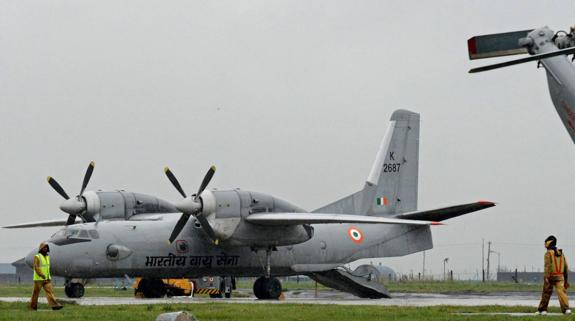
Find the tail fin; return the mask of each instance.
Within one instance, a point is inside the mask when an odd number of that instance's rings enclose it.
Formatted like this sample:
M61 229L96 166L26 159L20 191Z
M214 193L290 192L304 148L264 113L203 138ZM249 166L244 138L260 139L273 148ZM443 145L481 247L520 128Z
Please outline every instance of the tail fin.
M419 139L420 114L405 110L395 110L390 119L390 125L382 141L374 163L368 177L363 190L320 208L313 212L326 213L339 213L369 215L391 215L417 210L418 186Z

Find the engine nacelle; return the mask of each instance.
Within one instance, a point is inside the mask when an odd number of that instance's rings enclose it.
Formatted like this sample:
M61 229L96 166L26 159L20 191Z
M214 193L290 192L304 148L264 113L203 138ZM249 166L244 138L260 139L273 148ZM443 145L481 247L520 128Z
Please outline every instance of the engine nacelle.
M313 235L313 227L305 225L285 226L278 227L274 226L263 226L250 223L243 219L249 215L257 213L288 213L305 212L304 210L281 199L265 194L236 189L234 190L205 190L201 195L203 211L196 216L204 216L215 234L217 239L226 245L235 246L250 246L256 248L266 248L272 246L281 246L301 243L310 239Z
M144 194L122 191L87 191L82 196L86 203L86 212L82 215L84 219L90 222L101 220L129 220L132 216L140 214L177 213L177 209L170 203L154 196Z

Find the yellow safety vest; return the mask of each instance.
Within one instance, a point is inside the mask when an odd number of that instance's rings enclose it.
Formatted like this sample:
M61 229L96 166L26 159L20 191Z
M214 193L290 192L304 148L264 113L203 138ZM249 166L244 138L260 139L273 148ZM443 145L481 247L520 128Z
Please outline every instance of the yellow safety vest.
M45 278L43 278L39 275L37 273L35 268L33 278L34 281L40 281L51 280L50 269L50 258L49 256L45 256L39 253L35 256L39 259L40 265L40 271L44 274Z

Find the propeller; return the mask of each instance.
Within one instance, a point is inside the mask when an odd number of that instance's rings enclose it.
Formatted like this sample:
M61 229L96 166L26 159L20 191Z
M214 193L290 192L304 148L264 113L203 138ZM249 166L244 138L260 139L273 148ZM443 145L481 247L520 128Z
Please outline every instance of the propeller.
M69 214L68 219L66 225L74 224L77 216L80 216L82 219L82 214L85 212L87 207L85 199L82 196L90 180L95 167L95 163L93 160L89 165L84 176L80 192L76 197L70 198L63 188L61 186L53 177L49 176L47 178L48 183L58 194L62 196L65 200L60 206L61 210Z
M172 243L178 236L186 224L190 217L192 215L196 216L204 228L208 233L210 237L214 238L214 234L204 216L200 216L196 215L203 211L203 204L200 196L207 186L215 174L216 167L212 165L205 175L198 189L197 193L188 197L173 173L168 167L165 167L164 172L172 184L184 199L175 205L178 210L182 212L182 214L174 228L169 239L169 243Z

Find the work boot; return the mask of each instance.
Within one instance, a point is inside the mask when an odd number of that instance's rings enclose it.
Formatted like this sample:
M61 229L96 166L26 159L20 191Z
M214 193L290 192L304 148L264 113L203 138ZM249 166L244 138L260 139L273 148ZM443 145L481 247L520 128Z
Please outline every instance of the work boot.
M63 308L63 306L62 305L58 306L52 307L52 310L59 310Z

